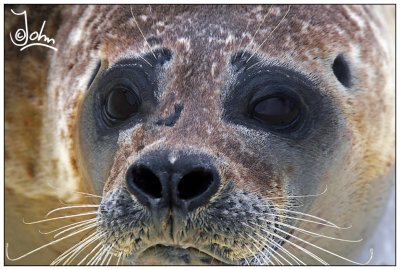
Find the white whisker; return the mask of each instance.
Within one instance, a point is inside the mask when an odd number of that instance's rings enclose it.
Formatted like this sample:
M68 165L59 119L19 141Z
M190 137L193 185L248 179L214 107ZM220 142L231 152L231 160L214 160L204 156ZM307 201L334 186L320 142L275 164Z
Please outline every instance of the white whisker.
M257 65L261 65L263 63L261 62L257 62L255 63L249 67L246 68L247 71L257 66ZM268 197L267 199L269 199Z
M307 265L299 259L294 255L282 246L280 245L272 239L268 239L271 243L273 245L278 247L278 251L275 252L284 259L289 265L293 265L291 262L278 252L281 251L289 257L298 265Z
M82 232L90 228L91 227L83 229L82 229L72 233L63 237L46 244L27 253L23 255L16 258L10 258L8 252L8 242L6 245L6 256L8 260L12 261L16 261L21 259L31 254L44 248L52 245L68 238L72 236ZM95 226L97 225L93 225L93 227Z
M140 58L145 62L151 67L153 67L145 58L140 55L139 54L139 58Z
M108 266L109 265L111 261L114 256L111 252L112 249L110 249L109 258L109 260L108 260L106 265Z
M249 46L254 43L255 36L256 36L262 25L263 25L266 18L269 14L271 10L271 8L270 6L266 15L265 15L262 21L259 25L256 31L252 37L250 42L248 43L244 49L245 52ZM241 59L243 55L244 54L242 54ZM247 61L246 62L247 64Z
M254 231L252 232L254 233L260 237L260 241L262 244L266 244L269 243L275 246L275 245L279 246L275 243L277 242L274 242L267 237L260 234ZM285 258L272 248L270 250L277 254L279 256L284 260L290 265L294 265L292 263ZM281 264L283 265L282 262Z
M120 252L118 258L116 265L118 266L122 255L124 253Z
M105 263L107 258L111 251L112 247L111 245L107 250L107 251L104 256L103 260L101 261L100 265L104 265L104 263Z
M373 249L370 249L371 256L370 256L369 260L365 263L361 263L351 260L340 255L323 248L309 242L293 235L285 231L275 227L275 229L289 236L302 242L320 250L332 255L345 261L355 264L360 265L364 265L368 264L371 260L373 255Z
M255 226L257 226L261 228L260 230L264 232L268 233L277 238L280 239L304 252L319 262L324 265L330 265L318 256L313 253L294 243L272 232L270 232L266 230L260 225L253 222L248 222L251 224ZM243 225L247 226L252 229L253 229L252 227L244 223Z
M61 235L67 232L80 227L84 228L89 227L94 227L92 226L97 224L96 223L92 221L93 222L91 222L87 224L81 224L76 227L72 227L62 231L54 235L54 238L56 238Z
M82 244L78 246L76 251L73 252L73 254L71 254L70 258L69 258L63 263L66 264L73 261L81 252L87 248L92 244L101 238L104 234L100 234L85 243L80 243Z
M87 242L94 238L96 238L96 234L98 233L94 232L93 233L83 240L82 240L75 244L73 246L66 250L51 262L50 265L55 265L62 261L63 259L75 251L75 247L76 248L81 245L82 245Z
M47 217L51 214L62 210L78 208L96 208L100 206L98 205L91 204L87 204L85 205L79 205L67 206L54 209L50 211L46 214L46 218Z
M265 213L265 215L270 215L270 216L286 218L287 219L298 220L310 223L321 225L328 227L334 228L336 229L340 229L342 228L333 225L319 222L301 218L284 215L282 215L271 213ZM264 219L267 221L270 221L266 219Z
M102 245L101 241L100 243L99 243L94 247L90 253L89 253L77 264L78 266L82 264L90 255Z
M284 223L276 221L273 222L276 224L278 224L301 232L312 236L325 238L339 241L346 242L357 243L363 241L363 239L362 238L357 240L351 240L339 238L329 236L322 234L320 234L306 230L300 228ZM262 220L267 220L265 219L259 218Z
M79 194L84 195L90 197L103 198L103 196L101 196L89 193L83 192L75 191L73 192Z
M89 215L94 215L98 213L95 211L91 211L93 212L89 212L77 214L71 215L63 216L52 218L42 220L31 222L25 222L25 220L23 220L23 223L26 224L31 225L29 224L34 224L46 222L56 220L69 218L74 217L84 216Z
M94 256L94 260L90 263L86 264L89 265L97 265L99 263L103 256L106 252L107 251L105 247L103 246L101 250L100 248L100 252Z
M277 254L273 248L268 245L266 246L269 251L269 253L272 259L274 259L278 265L285 265L280 259L279 261ZM280 254L279 257L282 257ZM263 243L267 244L266 242ZM289 263L290 265L292 264L290 263Z
M93 252L97 251L93 257L86 263L86 265L90 265L96 258L99 252L101 252L103 250L102 245L103 245L101 242L99 243L93 248L91 252L84 257L77 265L81 265L82 262L88 258L88 256L90 256ZM98 252L97 250L98 248Z
M322 218L318 217L314 215L309 214L297 211L290 210L278 208L276 208L274 209L281 212L294 213L292 214L297 214L313 218L317 220L322 221L338 229L350 229L352 227L351 225L347 227L342 227L337 225L332 222Z
M272 242L279 247L279 250L283 252L289 256L291 258L299 265L306 265L305 263L293 254L287 249L272 239L271 240Z
M258 51L263 45L266 41L274 32L280 25L286 17L290 10L291 6L289 5L287 12L285 14L276 26L270 33L257 48L254 52L246 61L246 63L250 61L250 60Z
M76 193L77 194L89 196L91 197L95 197L102 198L102 196L99 196L94 194L88 193L77 191L72 191L72 193ZM60 187L56 187L52 185L48 182L45 183L51 188L55 190L61 190Z
M132 7L130 7L131 14L134 21L143 38L145 42L149 48L155 59L156 61L157 59L157 58L152 49L150 45L144 35L140 27L139 26L138 22L137 22L135 17L133 13Z
M327 191L327 186L326 184L324 191L318 194L299 195L291 195L279 197L269 197L265 199L269 200L278 199L295 198L300 198L313 197L317 197L322 195L326 193Z
M50 234L64 229L67 228L80 224L85 223L89 223L97 220L97 218L93 218L91 219L85 220L70 224L66 225L61 227L47 232L43 232L39 230L40 233L46 235L46 234Z
M103 250L99 255L97 259L93 262L93 265L101 265L101 262L100 262L103 258L104 260L104 258L108 252L108 248L107 248L103 246Z
M246 31L247 32L249 24L250 24L250 20L248 20L245 30L242 34L244 33L244 34L241 39L239 44L238 48L239 50L241 46L245 36ZM235 62L237 57L237 53L236 52L233 62Z
M269 259L271 258L267 258L267 254L266 256L263 256L264 263L268 266L270 261L273 266L275 264ZM253 246L258 250L260 254L263 254L262 250L255 244L253 242ZM245 233L246 235L252 239L253 239L254 242L258 242L257 240L248 233ZM245 239L246 239L246 237L242 238ZM268 259L268 261L265 260Z
M251 249L244 243L244 245L249 251L252 257L253 257L258 261L259 265L263 265L262 264L261 262Z

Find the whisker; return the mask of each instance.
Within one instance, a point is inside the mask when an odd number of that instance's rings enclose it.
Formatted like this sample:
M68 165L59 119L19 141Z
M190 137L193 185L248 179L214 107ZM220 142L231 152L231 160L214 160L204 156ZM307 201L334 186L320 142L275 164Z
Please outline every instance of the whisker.
M278 246L277 243L272 240L271 240L267 237L260 234L255 231L253 231L254 233L260 237L260 243L265 244L269 243L275 246ZM270 250L277 254L279 256L284 260L290 265L294 265L293 264L280 254L272 248ZM281 264L283 265L282 262ZM266 241L263 241L264 240Z
M250 61L250 60L258 51L263 45L266 41L274 32L280 25L286 17L290 10L291 6L290 4L287 11L285 14L276 26L270 33L257 48L253 54L246 60L246 63Z
M322 218L318 217L314 215L309 214L297 211L290 210L286 209L279 208L275 208L275 210L277 210L281 212L285 212L302 215L305 216L313 218L317 220L322 221L338 229L350 229L352 227L351 225L347 227L342 227L337 225L332 222Z
M257 65L261 65L263 63L261 62L257 62L255 63L249 67L246 68L247 71L257 66ZM268 197L267 199L269 199Z
M266 256L261 259L263 259L265 264L268 265L269 265L269 263L270 261L272 265L276 265L270 260L271 259L266 257L268 256ZM259 254L263 254L263 252L258 246L253 243L252 243L255 248L261 253ZM246 235L252 239L254 240L252 241L258 242L258 240L257 240L248 233L245 233ZM265 260L268 259L268 262ZM246 239L246 237L243 238Z
M77 229L74 227L70 227L72 228L69 228L58 233L54 235L54 238L56 238L61 235L65 233L74 229ZM87 224L78 225L77 228L85 226L83 227L85 228L89 226L96 225L96 223L92 221L93 222L91 222Z
M101 259L103 255L106 250L104 247L104 245L95 256L94 256L92 261L86 264L89 265L97 265L97 264Z
M298 265L302 264L303 265L307 265L299 259L286 249L278 243L273 240L274 239L269 239L265 238L265 239L270 241L272 245L276 246L278 249L279 250L275 252L284 259L289 265L293 265L291 262L278 252L281 251L287 255Z
M16 261L21 259L31 254L44 248L52 245L68 238L72 236L82 232L88 229L89 228L85 228L72 233L63 237L41 246L41 247L35 249L23 255L16 258L10 258L8 252L8 248L9 246L7 242L6 244L6 256L8 260L12 261ZM93 227L95 226L97 225L93 225Z
M90 253L89 253L77 264L78 266L82 264L93 252L99 248L102 244L100 241L92 250Z
M357 265L364 265L368 264L371 260L373 256L373 250L371 247L370 252L371 255L369 259L366 263L361 263L351 260L340 255L323 248L309 242L293 235L287 232L276 227L275 228L275 229L287 235L311 246L325 252L343 260Z
M241 46L245 36L244 34L241 39L239 44L238 48L239 50ZM248 29L248 27L250 24L250 20L248 20L245 30L243 33L246 33ZM236 52L233 62L235 62L237 57L237 53Z
M319 222L301 218L284 215L282 215L271 213L264 213L264 214L276 217L280 217L289 219L298 220L310 223L321 225L328 227L334 228L337 229L342 229L339 227L328 224ZM267 219L266 221L268 221Z
M254 39L261 27L263 25L266 18L269 14L271 10L271 8L270 6L266 15L265 15L262 21L259 25L258 28L252 37L251 40L246 46L244 50L245 52L249 46L254 43ZM243 53L241 56L241 60L243 55ZM247 61L246 62L247 64Z
M87 263L87 265L96 265L100 259L101 259L103 255L106 250L106 249L103 244L103 246L101 248L95 255L92 259L92 260Z
M248 266L250 265L249 261L245 258L244 259L245 261Z
M79 224L92 222L97 220L97 218L93 218L91 219L85 220L70 224L66 225L61 227L47 232L43 232L39 230L40 233L46 235L46 234L50 234L64 229L69 227L74 226Z
M74 249L83 244L90 241L91 239L96 238L97 234L95 231L94 233L93 233L83 240L82 240L75 244L73 246L66 250L51 262L50 265L55 265L62 261L63 259L75 251Z
M88 196L93 197L103 198L101 197L103 196L99 196L94 194L88 193L77 191L72 191L72 193L74 193ZM60 187L56 187L51 184L48 182L45 183L51 188L55 190L61 190Z
M284 223L276 221L273 222L276 224L278 224L304 233L310 235L317 237L320 237L335 240L344 242L348 242L355 243L362 242L363 240L362 238L357 240L351 240L339 238L329 236L322 234L320 234L306 230ZM262 220L268 221L268 220L260 218Z
M326 184L324 191L318 194L299 195L293 195L278 197L270 197L266 198L269 200L278 199L295 198L299 198L312 197L317 197L322 195L326 193L327 191L327 186Z
M103 259L100 264L100 265L104 265L105 262L107 258L111 251L112 246L111 246L107 249L106 250L107 252L105 254Z
M103 198L103 196L101 196L89 193L83 192L75 191L73 192L79 194L84 195L90 197Z
M83 262L94 252L98 249L100 249L95 254L86 264L86 265L90 265L90 264L96 257L98 253L102 251L102 245L103 245L100 241L92 250L92 251L85 256L77 265L79 266Z
M279 261L277 254L278 254L273 248L268 245L267 246L267 242L265 242L259 241L262 243L266 244L267 249L269 250L269 253L272 259L274 259L277 263L279 265L285 265L280 259ZM279 257L282 257L280 254ZM292 265L291 263L288 264ZM273 253L275 254L272 254Z
M266 230L260 225L253 222L248 222L251 224L255 226L257 226L261 228L260 230L270 234L273 236L278 238L279 239L283 240L287 243L291 245L292 245L310 256L319 262L324 265L330 265L318 256L310 251L309 251L302 247L280 236L272 232L270 232ZM247 226L252 229L253 229L252 227L245 223L243 225Z
M64 263L64 265L68 264L68 263L73 261L80 253L92 244L101 238L104 234L100 234L85 243L83 243L81 242L79 246L75 249L78 249L72 253L74 254L71 254L70 258L67 259Z
M118 258L116 265L118 266L122 255L124 253L120 252Z
M262 264L261 262L251 249L244 243L244 245L249 251L252 257L253 257L258 261L259 265L263 265Z
M112 248L110 250L109 256L110 254L109 259L110 260L108 260L106 265L108 266L109 265L111 261L114 256L111 252Z
M306 265L306 264L292 253L287 249L272 239L271 240L274 244L274 245L278 246L279 250L280 251L284 252L286 254L291 258L292 258L294 262L295 262L299 265Z
M260 260L261 259L264 261L265 265L270 265L270 264L274 266L276 265L274 264L276 263L272 262L271 258L267 257L268 255L263 253L263 251L254 243L251 244L260 252L260 255L259 256L257 254L254 256L259 257L260 256ZM259 264L262 265L264 264ZM268 262L267 260L268 258Z
M151 67L153 67L145 58L140 55L139 54L139 58L140 58L145 62Z
M68 218L82 216L98 214L97 213L96 211L91 211L93 212L89 212L77 214L71 215L63 216L52 218L42 220L31 222L25 222L23 219L23 223L28 225L41 223L55 220L64 219Z
M54 209L50 211L46 214L46 218L47 217L51 214L55 212L61 211L62 210L78 208L96 208L100 206L98 205L91 204L87 204L85 205L79 205L67 206Z
M104 250L94 264L95 265L103 265L103 263L105 260L106 259L111 247L107 247L109 248L104 248ZM102 261L100 260L103 259Z
M137 27L141 34L145 42L149 48L155 59L156 61L157 59L157 58L152 49L150 45L144 35L136 20L136 19L133 13L132 7L130 7L131 14Z

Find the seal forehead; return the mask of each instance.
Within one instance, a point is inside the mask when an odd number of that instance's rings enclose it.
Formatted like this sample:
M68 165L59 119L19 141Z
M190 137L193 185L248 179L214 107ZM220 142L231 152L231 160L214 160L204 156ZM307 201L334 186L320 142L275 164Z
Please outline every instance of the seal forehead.
M157 36L158 41L165 42L169 40L174 43L179 39L190 39L190 44L202 43L203 51L208 49L203 45L213 42L222 44L234 39L236 46L241 45L245 46L251 41L254 49L263 42L262 50L270 55L282 54L282 51L297 48L289 52L301 55L313 49L318 49L324 51L325 48L334 48L338 45L345 46L350 44L360 44L367 39L370 44L377 42L374 31L364 31L364 28L378 27L380 22L376 16L371 16L363 6L301 6L295 5L291 6L243 6L239 7L223 6L214 6L170 7L167 13L162 5L150 8L133 6L131 13L128 7L114 12L124 12L125 16L124 27L113 29L107 34L113 44L112 37L121 37L117 32L137 43L147 49L143 38L137 30L138 25L143 31L145 37L151 40L153 36ZM252 43L251 39L256 31L258 32ZM233 16L220 16L225 12ZM213 51L210 47L209 51Z

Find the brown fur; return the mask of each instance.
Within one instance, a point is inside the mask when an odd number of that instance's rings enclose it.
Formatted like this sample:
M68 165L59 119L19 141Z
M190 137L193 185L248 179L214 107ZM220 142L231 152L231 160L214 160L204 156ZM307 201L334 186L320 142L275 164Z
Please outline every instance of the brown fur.
M143 149L150 145L180 149L188 145L216 155L220 152L229 165L225 173L235 179L235 184L266 197L280 197L288 194L283 179L285 175L295 174L303 169L294 164L284 168L277 168L259 158L258 147L242 130L221 121L220 96L230 75L226 70L228 60L233 53L245 47L262 59L275 63L282 63L294 70L313 76L317 74L322 92L333 99L346 120L345 131L331 148L343 149L341 154L342 162L325 170L320 185L329 184L329 196L318 198L309 212L328 219L335 213L335 222L345 227L350 219L353 227L363 226L363 230L342 232L341 237L364 236L374 227L365 225L376 216L381 203L377 203L385 194L391 182L383 184L379 182L394 165L394 94L392 53L385 28L385 12L391 8L363 6L335 6L293 5L288 15L275 30L289 6L157 6L132 6L133 15L147 39L153 39L154 46L173 48L174 57L162 81L162 97L156 115L164 117L170 114L176 102L186 104L181 118L173 129L142 126L129 135L129 143L123 142L114 156L114 163L104 188L104 195L120 185L127 168ZM29 26L37 30L44 19L48 20L45 34L56 38L57 54L45 48L32 47L21 53L11 42L8 36L18 23L6 5L5 51L6 192L6 242L10 243L11 255L26 252L16 247L32 248L48 239L23 240L12 236L12 229L27 213L23 206L32 203L32 218L40 219L45 213L41 206L55 204L60 199L76 203L83 200L72 191L94 192L90 180L86 180L77 149L77 123L86 92L86 86L98 57L109 66L128 56L146 53L150 51L132 17L130 6L57 6L39 11L26 7L11 7L15 10L27 9ZM343 52L350 56L355 83L351 93L338 89L338 82L331 78L331 63L336 55ZM54 254L38 255L17 263L25 264L46 264ZM333 184L329 181L341 165L345 166L344 178ZM17 228L19 232L34 234L26 226ZM66 245L54 248L55 254L65 249ZM343 247L330 245L332 250L340 251ZM307 225L307 229L315 231L317 226ZM327 245L323 240L315 240L316 244ZM341 197L340 205L336 204L337 196ZM261 24L258 35L252 37ZM355 14L360 20L353 19Z

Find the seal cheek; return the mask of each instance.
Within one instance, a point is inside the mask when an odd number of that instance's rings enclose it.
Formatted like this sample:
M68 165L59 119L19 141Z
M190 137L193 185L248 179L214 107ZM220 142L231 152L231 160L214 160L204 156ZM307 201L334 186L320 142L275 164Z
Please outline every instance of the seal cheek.
M105 194L117 187L121 185L122 179L124 179L124 175L127 169L128 165L128 159L132 152L132 148L128 146L124 146L117 152L114 158L113 165L112 165L108 179L107 179L103 189L103 193Z

